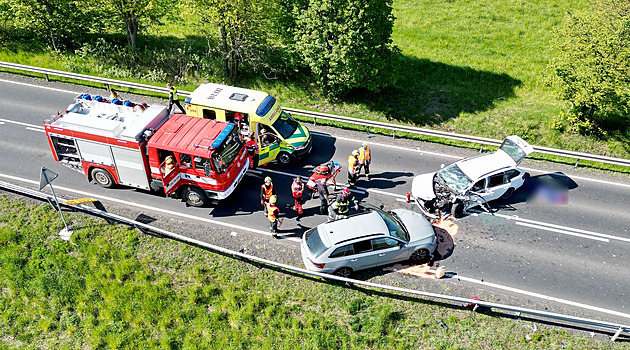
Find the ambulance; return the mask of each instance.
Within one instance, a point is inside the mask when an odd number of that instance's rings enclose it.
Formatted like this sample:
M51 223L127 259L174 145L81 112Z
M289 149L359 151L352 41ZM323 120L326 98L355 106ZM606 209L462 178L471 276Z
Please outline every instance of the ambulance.
M188 115L206 119L234 122L239 126L243 135L253 135L259 147L259 164L265 164L275 160L283 164L287 164L296 159L302 159L309 154L312 148L312 137L308 129L281 108L277 100L272 96L264 92L211 83L204 83L185 99L186 111Z
M243 178L249 166L246 149L235 124L219 121L201 119L182 114L169 115L167 107L162 105L135 104L129 101L109 101L99 96L93 97L86 93L75 98L74 102L61 112L44 121L45 130L53 157L57 161L84 174L90 180L105 188L121 185L146 190L163 191L166 195L185 200L188 205L199 207L228 197Z

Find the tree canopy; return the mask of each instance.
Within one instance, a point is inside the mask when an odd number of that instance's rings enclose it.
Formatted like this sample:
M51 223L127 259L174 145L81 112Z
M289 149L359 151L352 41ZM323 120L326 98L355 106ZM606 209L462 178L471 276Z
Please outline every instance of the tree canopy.
M393 30L394 18L392 11L392 0L311 0L307 2L297 2L294 8L295 22L294 35L295 49L303 58L305 63L310 69L319 86L327 92L337 96L355 88L363 88L373 91L378 91L393 81L393 76L391 68L396 50L392 43L391 35Z
M594 10L582 13L569 14L562 28L557 32L556 53L552 65L555 75L555 83L559 90L561 98L570 102L565 115L571 125L570 129L575 132L588 133L598 131L604 123L628 123L630 110L630 2L623 0L596 0Z

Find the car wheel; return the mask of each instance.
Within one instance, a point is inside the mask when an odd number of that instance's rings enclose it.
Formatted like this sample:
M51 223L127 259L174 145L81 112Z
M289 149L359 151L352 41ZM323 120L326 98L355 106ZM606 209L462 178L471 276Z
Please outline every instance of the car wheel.
M409 260L416 263L420 263L423 264L428 262L431 256L428 250L423 248L424 249L419 249L413 252L410 257Z
M464 205L462 202L458 201L452 205L451 210L452 213L455 218L459 218L463 217L463 211Z
M506 199L508 198L514 193L515 189L511 187L501 196L502 199Z
M113 179L110 173L103 169L98 168L94 168L91 172L92 177L98 185L99 185L106 188L112 188L115 184Z
M277 157L278 161L282 164L286 164L285 165L290 163L292 159L289 153L285 152L280 152Z
M350 277L352 273L352 269L351 269L347 267L343 267L338 269L333 272L333 275L341 277L348 278Z
M196 207L200 207L204 206L207 202L207 198L204 192L200 189L196 187L189 187L184 190L184 199L188 205Z

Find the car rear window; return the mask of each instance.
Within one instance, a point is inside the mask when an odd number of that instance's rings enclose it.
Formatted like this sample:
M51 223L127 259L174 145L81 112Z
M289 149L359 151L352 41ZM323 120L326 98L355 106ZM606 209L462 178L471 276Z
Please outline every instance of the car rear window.
M305 238L306 244L309 249L315 257L319 256L329 248L323 244L319 232L316 227L305 232Z

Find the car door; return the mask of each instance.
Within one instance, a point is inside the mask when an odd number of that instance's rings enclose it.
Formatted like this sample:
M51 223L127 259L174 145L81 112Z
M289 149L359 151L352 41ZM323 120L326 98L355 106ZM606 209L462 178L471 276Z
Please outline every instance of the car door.
M381 237L372 240L373 249L377 253L378 259L376 266L383 265L408 259L410 253L408 249L402 248L399 241L393 238L389 237Z
M506 182L506 177L504 171L496 174L489 176L486 183L486 188L483 194L483 198L487 201L495 200L499 198L506 192L510 185L509 182Z
M378 261L378 257L372 246L372 240L369 239L358 242L352 244L352 254L348 255L348 252L346 252L347 263L349 267L356 271L368 268L377 265Z

